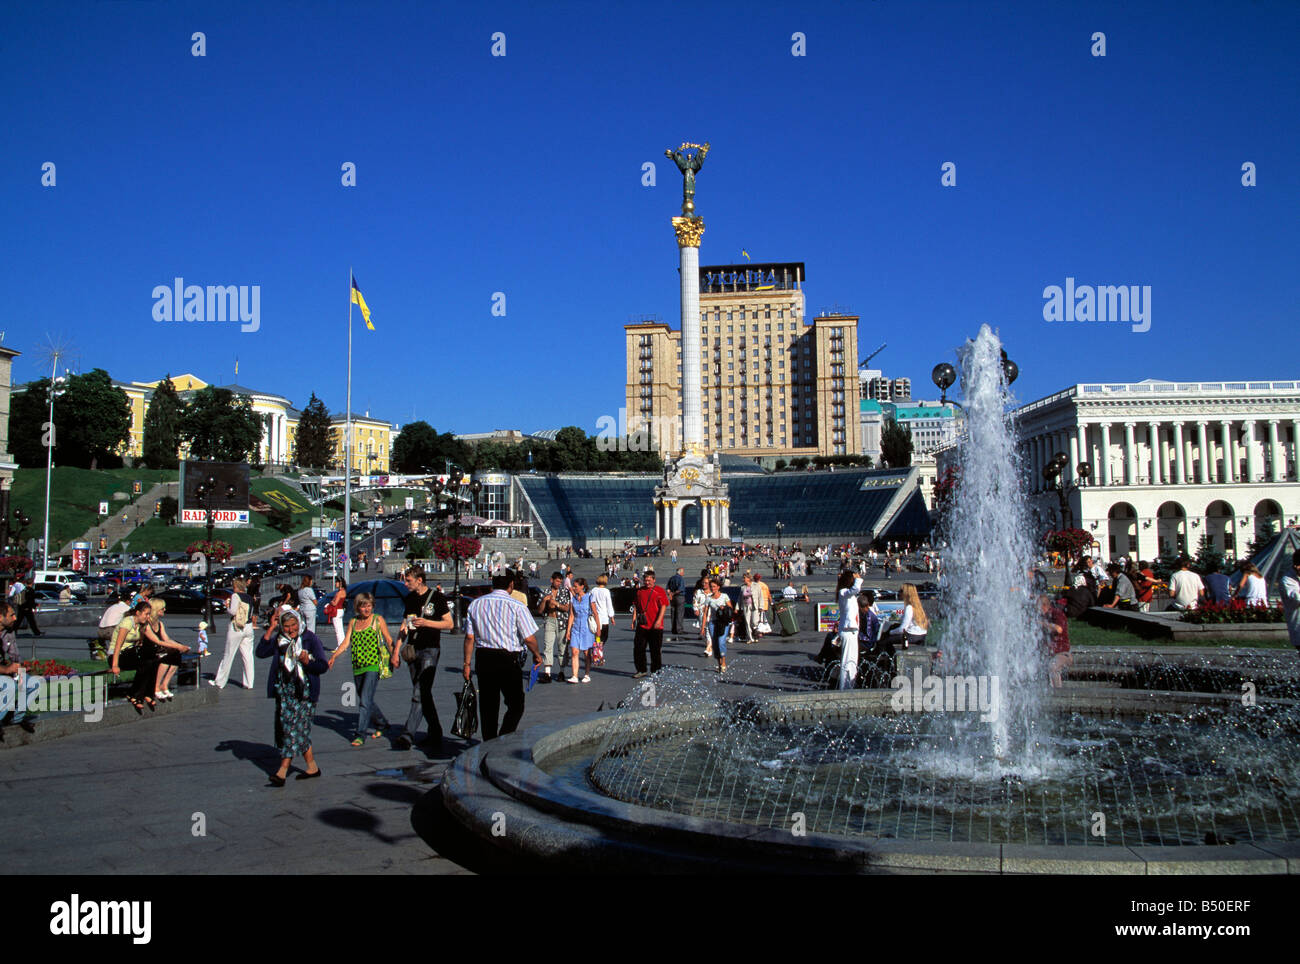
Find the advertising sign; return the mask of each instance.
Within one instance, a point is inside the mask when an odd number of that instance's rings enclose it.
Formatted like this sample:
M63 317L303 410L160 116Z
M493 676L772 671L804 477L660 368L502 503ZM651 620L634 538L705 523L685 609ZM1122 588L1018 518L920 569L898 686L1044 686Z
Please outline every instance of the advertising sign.
M405 509L409 511L414 509L414 498L408 495L405 499Z
M291 543L289 538L282 539L281 547L282 553L287 553L291 551Z
M109 503L106 501L100 501L99 506L99 516L107 516L109 513Z
M76 542L73 544L72 559L72 569L77 572L86 573L89 571L89 558L91 546L89 542Z
M245 525L249 523L249 510L235 510L213 509L215 527L219 528L240 525ZM206 525L207 520L206 513L201 509L187 509L181 509L181 522L187 524L201 524Z
M817 603L818 632L826 633L837 629L839 616L837 603Z
M382 551L384 555L390 554L392 551L392 538L384 538L381 540L382 544Z
M184 524L205 524L207 520L203 509L209 506L215 510L216 525L245 525L249 523L250 495L249 466L245 463L186 460L181 462L180 477L180 521Z

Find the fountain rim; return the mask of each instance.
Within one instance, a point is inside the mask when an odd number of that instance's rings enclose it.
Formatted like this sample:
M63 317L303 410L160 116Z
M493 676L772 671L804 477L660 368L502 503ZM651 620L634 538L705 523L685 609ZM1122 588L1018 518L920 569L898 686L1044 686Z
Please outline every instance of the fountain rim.
M702 721L716 713L716 704L689 704L598 713L535 727L472 747L451 762L440 789L445 805L463 827L523 857L579 863L586 870L626 872L637 867L648 872L710 871L841 873L928 872L1062 874L1300 874L1300 842L1265 842L1222 845L1135 845L1097 846L918 841L851 837L811 832L797 838L791 832L687 815L628 803L562 780L542 768L552 756L581 747L599 748L614 715ZM1086 693L1051 694L1057 710L1123 715L1242 704L1235 695L1095 688ZM828 692L764 695L761 706L786 712L774 720L826 719L829 712L888 712L891 691ZM490 832L503 814L508 828L503 837Z

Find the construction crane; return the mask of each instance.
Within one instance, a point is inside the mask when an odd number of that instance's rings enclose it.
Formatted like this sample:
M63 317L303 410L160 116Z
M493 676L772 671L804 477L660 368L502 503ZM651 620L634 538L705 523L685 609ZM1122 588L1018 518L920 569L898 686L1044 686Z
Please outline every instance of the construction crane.
M887 344L882 343L879 347L860 362L859 368L866 368L869 362L887 347Z

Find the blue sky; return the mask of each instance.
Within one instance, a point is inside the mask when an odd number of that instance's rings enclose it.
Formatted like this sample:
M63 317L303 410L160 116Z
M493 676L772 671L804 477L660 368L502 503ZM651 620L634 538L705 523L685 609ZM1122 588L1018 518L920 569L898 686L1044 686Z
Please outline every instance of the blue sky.
M305 402L313 390L335 411L344 407L348 265L373 308L376 332L355 328L354 408L401 423L419 417L446 431L585 426L624 404L624 323L649 313L678 325L677 253L669 220L680 208L680 177L662 151L684 140L712 142L695 199L707 225L700 262L804 260L808 314L836 304L860 314L861 353L889 343L872 365L928 387L930 368L986 322L998 327L1023 372L1016 392L1027 401L1081 380L1297 378L1295 279L1300 252L1299 3L948 3L880 1L824 4L209 4L109 2L6 6L0 14L0 89L6 123L0 161L6 346L22 351L14 379L36 378L47 338L69 342L82 371L101 366L125 381L189 371L217 383L238 382ZM1151 285L1151 328L1043 321L1043 289L1069 277L1081 284ZM190 284L261 285L261 327L153 321L152 289L180 275ZM341 186L341 164L356 164L357 187ZM956 164L957 186L940 185L941 164ZM205 32L206 57L191 56L192 32ZM1106 57L1091 56L1093 32L1106 33ZM1258 186L1241 186L1244 162L1256 164ZM657 186L641 185L645 161L657 164ZM490 55L495 31L506 34L506 57ZM56 163L56 186L40 184L45 161ZM506 293L506 317L491 316L496 291ZM791 55L794 32L806 35L806 56Z

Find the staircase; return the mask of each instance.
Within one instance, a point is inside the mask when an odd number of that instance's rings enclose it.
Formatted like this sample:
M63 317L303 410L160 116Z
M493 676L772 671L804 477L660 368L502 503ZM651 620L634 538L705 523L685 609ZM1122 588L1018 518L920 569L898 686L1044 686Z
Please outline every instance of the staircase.
M154 518L153 507L156 502L169 495L175 498L179 496L179 482L167 482L156 484L131 503L109 503L113 513L100 525L94 526L81 536L65 544L59 551L59 555L71 555L73 542L82 541L92 544L92 554L99 552L97 539L101 536L106 537L109 550L122 539L129 539L132 532L142 524Z
M665 539L661 543L663 557L671 558L671 553L676 549L678 561L687 558L697 558L702 559L708 557L707 545L702 541L697 544L687 544L677 539Z
M507 538L485 537L481 539L483 550L494 553L498 551L503 553L508 564L518 560L521 555L528 561L546 560L548 552L537 540L530 538Z

